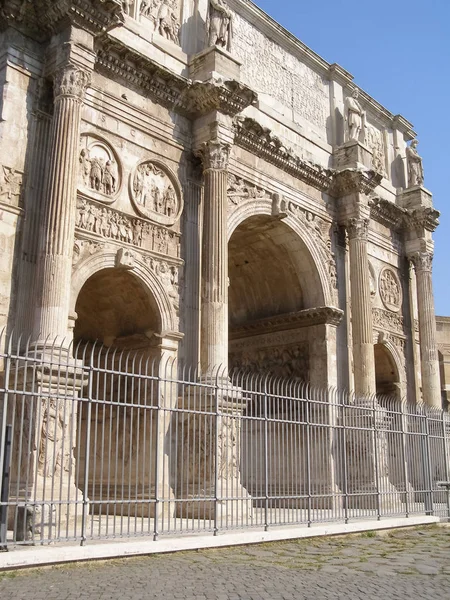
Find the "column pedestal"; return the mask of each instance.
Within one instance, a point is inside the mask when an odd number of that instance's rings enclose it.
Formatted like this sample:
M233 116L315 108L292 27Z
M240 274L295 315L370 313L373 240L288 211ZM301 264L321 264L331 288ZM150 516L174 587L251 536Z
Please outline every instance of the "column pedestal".
M177 501L176 516L181 518L198 519L214 522L214 528L220 528L250 522L252 517L252 499L241 483L240 461L241 451L241 422L244 405L241 389L230 386L213 390L211 383L204 390L194 385L179 402L179 411L176 432L177 439L182 441L178 443L177 462L177 479L178 487L176 493Z
M14 530L17 541L50 541L60 536L74 535L76 529L80 534L83 511L83 503L86 499L76 486L76 466L75 449L77 436L78 393L84 383L82 370L73 360L71 365L52 363L38 359L37 363L19 364L14 374L17 388L24 390L25 394L15 394L10 409L14 417L10 496L10 501L17 503L17 512L8 514L9 528Z

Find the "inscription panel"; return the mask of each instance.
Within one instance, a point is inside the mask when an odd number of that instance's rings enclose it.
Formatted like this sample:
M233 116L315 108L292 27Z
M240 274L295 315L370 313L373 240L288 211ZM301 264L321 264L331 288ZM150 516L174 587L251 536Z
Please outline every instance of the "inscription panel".
M267 37L239 15L235 14L233 21L233 55L242 63L241 72L241 81L254 89L268 94L279 102L323 131L325 138L326 123L329 112L329 89L326 81L322 77Z

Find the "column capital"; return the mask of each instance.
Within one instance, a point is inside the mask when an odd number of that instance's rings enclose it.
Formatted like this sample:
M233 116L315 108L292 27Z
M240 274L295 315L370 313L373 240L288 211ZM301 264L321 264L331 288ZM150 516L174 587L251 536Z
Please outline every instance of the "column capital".
M58 69L54 75L54 97L56 101L65 97L71 97L77 99L81 102L83 101L86 90L90 83L91 79L91 74L88 70L72 64L68 64Z
M231 145L216 139L204 142L196 152L196 155L200 157L202 161L204 171L209 170L227 170L229 162L229 158L231 149Z
M408 254L408 258L414 266L416 272L420 271L425 272L430 272L431 274L432 269L433 253L429 251L419 251Z
M369 218L350 218L346 223L347 230L349 239L358 239L363 241L367 241L368 237Z

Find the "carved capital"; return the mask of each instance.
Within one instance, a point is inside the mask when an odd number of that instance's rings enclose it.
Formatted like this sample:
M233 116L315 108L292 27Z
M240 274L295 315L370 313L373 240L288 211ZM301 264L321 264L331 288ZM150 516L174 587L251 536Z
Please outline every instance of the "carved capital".
M352 218L347 221L346 225L349 239L358 239L363 241L367 241L368 237L368 233L369 219L357 218Z
M414 266L416 272L421 271L425 272L427 271L431 273L432 267L433 253L425 251L419 251L411 254L412 255L407 256Z
M85 92L91 81L91 75L88 71L73 65L70 65L63 67L56 72L54 78L54 97L56 101L64 97L73 97L81 101L84 99Z
M345 169L336 173L330 191L333 196L340 197L355 193L371 194L376 187L382 182L382 175L372 170Z
M211 140L203 144L196 154L200 157L203 163L203 167L204 171L211 169L216 170L227 170L228 166L231 147L229 144L223 143L218 140Z

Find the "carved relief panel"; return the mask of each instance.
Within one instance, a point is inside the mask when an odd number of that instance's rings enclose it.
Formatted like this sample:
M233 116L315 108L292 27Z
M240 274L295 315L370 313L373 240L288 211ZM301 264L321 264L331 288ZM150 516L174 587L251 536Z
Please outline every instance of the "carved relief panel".
M183 208L181 192L174 176L164 167L158 163L151 161L145 161L138 165L130 177L130 194L134 207L140 215L160 224L167 226L172 226L179 218Z
M0 165L0 202L4 202L10 205L18 207L22 204L23 174L11 167Z
M179 258L180 250L180 234L165 227L150 223L136 217L132 217L82 198L78 200L76 225L78 229L117 242L124 242L143 249Z
M90 196L102 202L109 204L115 201L120 190L122 177L120 164L116 153L108 143L100 139L90 135L83 135L81 138L81 148L79 158L78 189L79 193Z
M393 312L399 312L401 307L402 299L402 295L401 284L397 274L390 267L385 267L381 272L379 278L379 288L382 301L386 308Z
M300 342L293 345L289 345L266 348L251 348L241 351L232 351L229 356L230 368L243 369L256 373L269 373L272 375L285 378L290 377L295 377L308 382L310 369L309 358L309 347L308 342Z
M141 21L143 24L147 24L151 30L173 42L179 45L179 38L181 23L181 4L180 0L140 0L140 2L134 2L135 7L131 9L130 14L134 14L136 19Z

